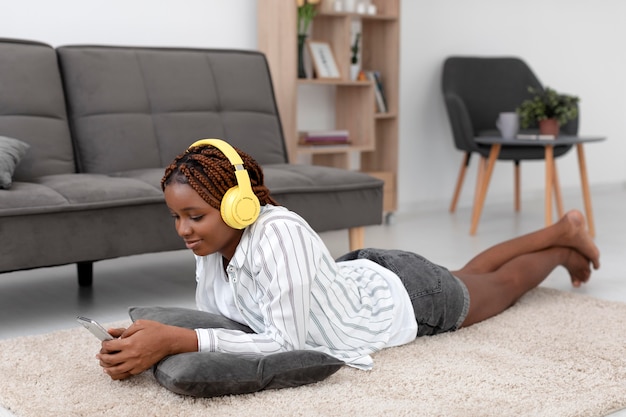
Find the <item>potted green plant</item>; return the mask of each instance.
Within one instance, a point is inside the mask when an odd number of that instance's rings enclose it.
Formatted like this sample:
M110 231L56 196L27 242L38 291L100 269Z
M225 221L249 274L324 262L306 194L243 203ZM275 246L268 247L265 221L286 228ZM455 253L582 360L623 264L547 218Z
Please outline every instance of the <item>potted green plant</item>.
M540 134L548 134L558 136L560 126L577 117L578 115L578 106L579 98L576 96L559 93L553 89L548 87L542 90L529 87L529 92L534 96L522 102L517 111L520 117L520 123L522 128L527 128L536 124L539 125Z
M298 78L307 78L304 62L304 48L309 29L310 24L318 12L316 6L322 0L297 0L297 33L298 39L297 43L298 61Z

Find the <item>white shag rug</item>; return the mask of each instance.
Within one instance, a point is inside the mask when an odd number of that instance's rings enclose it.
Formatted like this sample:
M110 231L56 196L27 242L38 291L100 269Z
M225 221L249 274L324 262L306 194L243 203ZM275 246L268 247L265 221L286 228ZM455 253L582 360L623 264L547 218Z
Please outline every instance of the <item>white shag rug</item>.
M325 381L296 388L260 392L252 394L202 399L179 396L160 387L149 371L125 381L112 381L102 373L94 357L100 343L83 328L0 341L0 404L17 417L131 416L315 416L601 416L626 407L626 304L608 301L540 287L527 295L514 306L497 317L453 333L421 338L408 345L384 350L374 355L374 370L367 372L345 367Z

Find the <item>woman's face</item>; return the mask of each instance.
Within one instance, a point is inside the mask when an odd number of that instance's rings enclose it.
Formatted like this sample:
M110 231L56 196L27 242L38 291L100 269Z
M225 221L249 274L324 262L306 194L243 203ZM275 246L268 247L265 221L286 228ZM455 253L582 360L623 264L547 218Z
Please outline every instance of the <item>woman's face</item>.
M165 187L164 194L167 205L175 220L176 231L184 240L188 249L192 250L195 255L202 256L218 252L228 260L231 259L240 240L243 231L229 227L223 220L219 211L210 205L200 197L190 185L173 182Z

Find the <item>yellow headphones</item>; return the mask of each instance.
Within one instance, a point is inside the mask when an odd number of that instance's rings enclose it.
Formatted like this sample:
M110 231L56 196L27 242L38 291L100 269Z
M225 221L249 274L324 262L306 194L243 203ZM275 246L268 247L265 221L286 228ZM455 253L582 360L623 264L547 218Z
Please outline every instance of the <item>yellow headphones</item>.
M216 147L227 157L229 161L235 168L235 172L236 180L238 185L231 188L225 193L222 199L220 210L222 218L227 225L236 229L242 229L251 224L258 218L260 210L260 203L253 191L247 170L244 168L242 159L235 149L225 141L218 139L202 139L193 143L189 148L204 145L210 145Z

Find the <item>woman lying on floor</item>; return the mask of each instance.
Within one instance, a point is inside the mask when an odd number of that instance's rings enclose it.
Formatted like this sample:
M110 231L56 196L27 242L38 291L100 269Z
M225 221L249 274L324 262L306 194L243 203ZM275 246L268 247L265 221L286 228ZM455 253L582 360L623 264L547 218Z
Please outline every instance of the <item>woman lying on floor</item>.
M219 140L201 140L179 155L166 169L161 183L167 205L173 216L176 229L196 258L196 301L199 310L220 315L249 327L251 332L218 328L185 328L139 319L128 328L108 330L118 339L103 342L98 358L105 372L113 379L123 379L148 369L166 357L186 352L214 352L266 356L281 352L306 350L321 352L356 368L369 369L373 366L371 354L384 348L408 343L420 336L452 331L490 318L511 306L524 294L537 286L559 265L566 268L575 287L587 282L592 268L599 268L599 252L586 230L583 215L577 211L570 211L554 225L496 245L479 254L459 270L451 271L416 254L399 250L361 249L333 259L322 240L301 217L276 203L265 186L261 168L250 156Z

